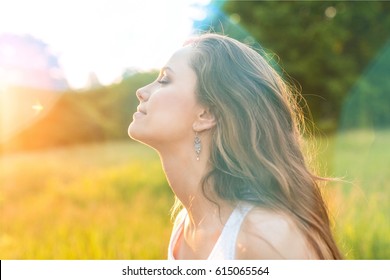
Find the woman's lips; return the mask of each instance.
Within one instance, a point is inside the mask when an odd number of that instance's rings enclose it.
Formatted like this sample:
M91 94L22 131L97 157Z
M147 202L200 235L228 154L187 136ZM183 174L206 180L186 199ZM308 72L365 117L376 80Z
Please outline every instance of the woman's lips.
M133 118L134 119L136 119L142 117L146 115L146 111L140 106L137 107L137 112L134 113Z
M139 112L145 115L146 115L146 112L142 107L138 106L137 108L137 112Z
M138 111L133 114L133 119L139 118L145 116L146 114L142 112Z

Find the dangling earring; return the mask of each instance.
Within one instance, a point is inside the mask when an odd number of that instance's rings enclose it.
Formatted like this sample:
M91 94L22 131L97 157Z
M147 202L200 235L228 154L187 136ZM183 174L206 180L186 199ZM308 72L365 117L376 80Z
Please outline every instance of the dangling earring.
M196 158L199 162L199 157L201 150L201 141L198 135L198 132L196 132L195 135L194 145L196 156Z

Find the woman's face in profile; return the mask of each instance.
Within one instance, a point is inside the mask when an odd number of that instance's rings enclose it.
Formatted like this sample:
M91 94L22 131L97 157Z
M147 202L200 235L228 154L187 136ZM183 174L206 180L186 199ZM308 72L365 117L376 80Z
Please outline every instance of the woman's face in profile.
M129 127L128 132L130 137L153 147L158 148L160 145L169 144L177 145L181 141L187 141L188 137L194 138L192 126L196 118L196 113L199 108L195 93L197 78L195 72L190 68L189 63L192 51L192 47L188 46L180 49L173 55L162 69L157 79L153 82L139 89L136 94L140 102L136 112L133 116L133 120Z

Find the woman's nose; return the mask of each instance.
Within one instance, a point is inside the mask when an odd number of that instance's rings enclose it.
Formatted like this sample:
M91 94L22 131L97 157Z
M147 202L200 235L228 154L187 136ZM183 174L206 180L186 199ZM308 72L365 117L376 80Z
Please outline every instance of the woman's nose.
M136 95L140 102L141 101L147 101L147 100L149 96L145 90L145 87L144 87L142 88L141 88L136 91Z

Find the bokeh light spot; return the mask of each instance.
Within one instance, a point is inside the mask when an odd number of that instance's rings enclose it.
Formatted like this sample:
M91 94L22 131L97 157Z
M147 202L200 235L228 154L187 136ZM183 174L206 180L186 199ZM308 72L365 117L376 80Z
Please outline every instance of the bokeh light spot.
M335 7L331 6L330 6L326 8L325 11L325 16L330 19L334 18L335 17L337 13L337 9Z

